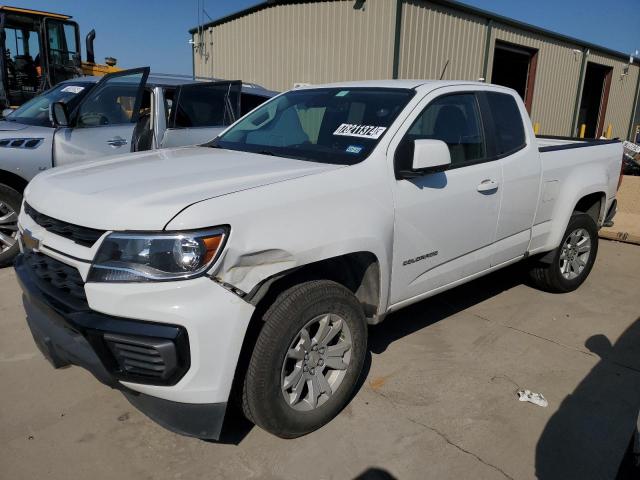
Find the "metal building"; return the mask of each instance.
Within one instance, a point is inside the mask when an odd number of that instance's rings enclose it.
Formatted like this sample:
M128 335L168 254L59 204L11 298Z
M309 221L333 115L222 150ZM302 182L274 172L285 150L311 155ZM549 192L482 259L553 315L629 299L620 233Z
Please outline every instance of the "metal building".
M583 129L585 137L595 137L609 133L614 137L629 138L636 127L633 116L638 100L640 81L639 61L621 53L448 0L335 0L313 1L272 0L192 29L194 74L202 77L235 78L261 84L271 89L286 90L298 83L320 83L349 80L403 78L484 80L513 87L522 95L533 122L539 124L539 134L575 136Z

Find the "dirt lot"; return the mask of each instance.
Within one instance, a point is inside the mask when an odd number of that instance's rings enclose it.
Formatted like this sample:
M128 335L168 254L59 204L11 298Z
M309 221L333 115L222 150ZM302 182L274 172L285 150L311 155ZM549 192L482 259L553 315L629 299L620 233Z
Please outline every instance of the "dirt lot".
M38 353L24 322L19 291L11 269L0 270L0 378L3 384L0 399L0 477L8 479L50 479L335 478L390 478L374 474L378 468L399 479L427 478L450 479L557 478L614 478L635 424L640 398L640 246L602 241L598 261L588 281L575 293L560 295L542 293L522 284L517 268L503 271L418 304L388 318L384 324L370 329L371 353L363 383L350 405L329 426L298 440L280 440L234 419L224 443L211 443L175 435L159 427L129 405L121 393L105 388L79 367L54 371ZM517 401L515 393L519 386L543 393L550 403L548 409Z

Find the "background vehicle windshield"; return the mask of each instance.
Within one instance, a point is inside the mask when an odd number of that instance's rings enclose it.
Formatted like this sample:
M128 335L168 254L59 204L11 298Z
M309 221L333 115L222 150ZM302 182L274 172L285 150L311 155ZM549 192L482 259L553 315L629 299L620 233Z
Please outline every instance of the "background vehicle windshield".
M69 113L75 108L93 84L85 82L66 82L68 83L60 84L25 103L8 116L6 120L32 125L52 127L49 117L49 105L54 102L62 102L66 103Z
M415 92L408 89L368 88L323 88L290 91L263 105L215 140L212 145L221 148L282 156L325 163L354 164L363 160L372 150L399 113L406 105Z

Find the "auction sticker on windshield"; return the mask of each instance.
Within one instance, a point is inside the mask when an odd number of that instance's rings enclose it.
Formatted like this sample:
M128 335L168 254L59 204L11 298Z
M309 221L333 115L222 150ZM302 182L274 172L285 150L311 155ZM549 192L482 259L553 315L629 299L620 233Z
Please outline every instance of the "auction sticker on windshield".
M68 92L76 94L79 93L84 90L84 87L71 85L72 86L67 86L62 89L61 91L64 92Z
M364 125L351 124L343 123L334 131L333 135L342 136L347 136L372 139L378 139L383 134L386 129L386 127Z

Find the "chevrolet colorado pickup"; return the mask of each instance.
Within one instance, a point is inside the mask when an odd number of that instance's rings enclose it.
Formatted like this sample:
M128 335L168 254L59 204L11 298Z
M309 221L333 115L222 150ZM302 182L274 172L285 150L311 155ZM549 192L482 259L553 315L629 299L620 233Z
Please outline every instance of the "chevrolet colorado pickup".
M191 79L160 74L149 75L149 67L121 71L100 77L86 77L65 81L27 102L0 122L0 267L11 264L19 251L17 240L17 218L21 203L23 191L29 181L39 172L55 167L93 160L106 156L204 143L212 139L239 117L276 94L259 86L235 81L195 82Z
M228 404L238 402L248 419L275 435L288 438L304 435L329 422L349 401L362 369L367 348L367 324L377 324L391 312L525 258L534 282L545 290L564 293L575 289L586 279L596 259L599 227L613 218L623 151L619 141L582 142L558 138L536 139L523 103L513 89L473 82L395 80L345 83L299 88L273 98L231 125L208 145L138 153L42 172L28 186L19 219L21 253L14 265L23 290L28 325L39 348L55 367L73 364L89 369L100 381L123 392L131 403L160 424L182 434L211 439L219 438Z

